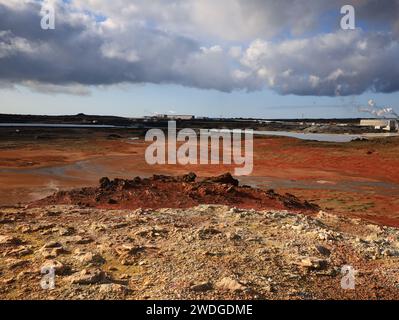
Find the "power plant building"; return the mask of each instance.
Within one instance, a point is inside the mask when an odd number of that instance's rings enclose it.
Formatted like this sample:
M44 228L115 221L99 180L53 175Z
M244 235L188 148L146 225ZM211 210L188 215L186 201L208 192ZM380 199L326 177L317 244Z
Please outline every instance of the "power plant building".
M393 119L362 119L360 123L360 126L365 126L374 127L375 129L379 129L387 131L398 131L399 129L398 121Z

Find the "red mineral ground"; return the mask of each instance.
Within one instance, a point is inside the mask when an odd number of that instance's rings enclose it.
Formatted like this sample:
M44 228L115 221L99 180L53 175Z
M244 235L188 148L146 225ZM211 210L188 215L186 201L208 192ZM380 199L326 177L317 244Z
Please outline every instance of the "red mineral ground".
M239 181L232 177L229 172L220 176L197 179L196 173L190 173L178 177L155 175L150 178L143 178L137 177L131 180L119 179L111 180L107 177L101 178L98 187L81 188L68 191L61 191L44 199L35 202L30 205L34 207L65 204L106 209L127 209L150 208L154 209L163 208L189 208L201 204L215 204L233 206L245 209L289 209L295 211L314 212L320 208L316 205L299 199L293 195L287 193L283 195L277 194L273 189L265 190L243 186L239 186Z

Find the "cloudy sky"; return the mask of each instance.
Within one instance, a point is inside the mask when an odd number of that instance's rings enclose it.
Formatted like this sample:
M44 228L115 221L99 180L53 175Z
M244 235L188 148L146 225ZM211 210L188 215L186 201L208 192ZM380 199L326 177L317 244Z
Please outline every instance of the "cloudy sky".
M138 116L156 113L185 113L208 116L299 117L342 117L361 116L357 108L373 98L380 106L390 106L399 111L399 0L305 0L85 0L49 0L56 13L55 30L42 30L40 26L42 0L0 0L0 113L73 114L78 112ZM345 4L352 4L356 10L356 30L344 30L340 29L341 7Z

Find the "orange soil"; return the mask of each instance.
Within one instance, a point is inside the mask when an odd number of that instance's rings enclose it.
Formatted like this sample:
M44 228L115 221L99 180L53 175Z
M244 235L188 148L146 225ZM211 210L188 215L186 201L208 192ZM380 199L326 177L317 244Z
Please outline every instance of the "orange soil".
M254 170L251 177L242 179L243 184L251 182L251 178L257 178L257 183L277 179L275 190L280 193L288 192L305 199L318 203L323 209L333 211L339 214L348 214L365 218L379 223L399 226L399 138L394 138L364 142L355 142L343 144L312 142L280 137L255 138L254 149ZM75 141L60 140L35 142L31 144L16 145L11 148L0 147L0 205L7 205L35 200L59 190L85 186L96 186L99 178L104 176L126 178L137 176L149 176L153 174L181 175L191 171L195 172L200 176L215 176L228 171L232 172L235 166L213 165L204 166L200 165L182 166L178 165L150 166L145 163L144 154L147 145L144 141L110 140L94 134L89 138L85 138ZM351 183L364 183L363 189L355 189ZM311 189L306 186L309 181L317 185ZM285 180L285 184L279 184L279 180ZM294 185L299 182L303 185Z
M61 191L41 200L32 203L31 206L38 207L61 204L110 209L158 209L166 207L173 208L190 208L202 204L214 204L225 205L242 209L254 209L258 210L267 209L281 210L286 209L297 212L314 213L320 209L318 206L301 200L290 194L280 195L271 190L263 190L246 186L239 186L239 181L229 173L216 177L209 177L200 179L193 173L181 176L173 176L155 175L151 178L117 179L111 180L106 177L101 178L98 187L76 189L69 191Z

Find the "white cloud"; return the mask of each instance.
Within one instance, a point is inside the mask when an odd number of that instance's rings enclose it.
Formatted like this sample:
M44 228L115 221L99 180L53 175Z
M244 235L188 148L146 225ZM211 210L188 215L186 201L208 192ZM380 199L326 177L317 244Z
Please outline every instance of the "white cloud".
M287 29L294 34L298 35L317 26L319 16L327 10L336 7L338 11L343 0L324 1L316 0L299 1L291 0L199 0L124 0L74 0L73 3L78 7L88 9L111 18L115 22L121 25L127 25L133 20L151 24L165 30L200 39L212 37L231 41L244 40L248 41L258 37L271 37Z
M252 70L254 75L258 76L260 81L266 81L268 86L282 94L315 95L342 95L359 94L368 90L380 92L391 92L399 90L399 67L394 57L399 55L399 42L389 34L375 33L366 33L359 30L351 32L339 31L334 33L321 35L310 38L298 40L287 40L276 43L259 40L254 41L245 52L241 60L242 64Z
M306 32L312 30L321 23L322 15L332 8L340 8L341 0L324 1L314 0L304 1L288 0L275 1L267 0L151 0L72 0L68 3L58 0L51 0L56 6L56 30L50 32L39 30L40 7L37 1L0 0L0 83L24 84L42 91L56 91L70 85L77 90L65 90L72 93L81 90L77 86L106 85L125 83L172 83L199 88L225 91L240 90L257 90L268 87L282 94L315 95L347 95L361 93L368 90L387 92L399 90L398 39L395 35L397 24L395 8L399 8L399 0L392 0L389 5L376 8L371 0L359 1L359 14L370 23L383 23L385 27L382 32L342 31L338 30L309 36ZM371 15L371 11L377 12L376 16Z

